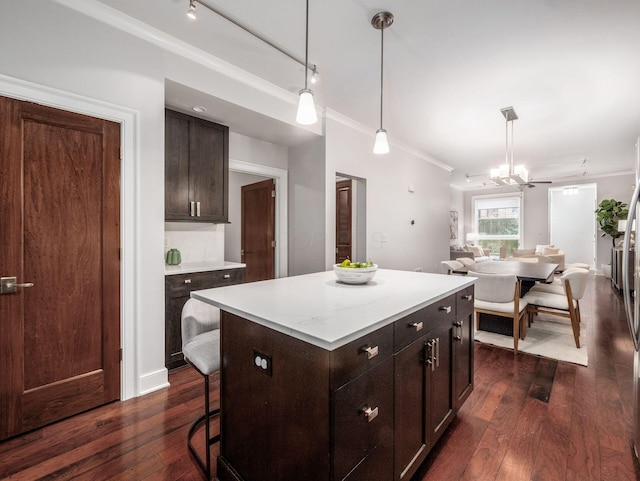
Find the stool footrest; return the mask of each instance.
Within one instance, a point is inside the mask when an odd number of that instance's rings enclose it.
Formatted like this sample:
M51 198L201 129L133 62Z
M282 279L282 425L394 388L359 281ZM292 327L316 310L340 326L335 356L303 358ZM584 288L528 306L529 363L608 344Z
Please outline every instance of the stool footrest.
M191 426L188 432L188 448L190 453L206 477L210 480L210 465L209 467L205 461L204 462L193 446L191 440L200 426L209 421L211 417L219 416L220 412L220 409L215 409L210 411L206 414L199 417ZM209 450L208 446L212 445L219 441L220 437L220 433L208 439L207 453L208 455Z

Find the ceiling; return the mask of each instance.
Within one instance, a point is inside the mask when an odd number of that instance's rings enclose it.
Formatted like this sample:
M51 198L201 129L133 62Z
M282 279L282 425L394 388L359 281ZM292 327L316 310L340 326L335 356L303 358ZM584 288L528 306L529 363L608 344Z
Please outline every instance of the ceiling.
M505 120L499 109L512 105L520 119L514 121L514 163L526 165L533 180L568 180L633 171L635 164L635 143L640 131L640 3L636 0L379 0L310 0L309 62L318 65L321 81L314 86L316 102L375 130L379 127L380 91L380 32L371 26L372 15L385 9L393 13L395 21L385 32L384 127L388 132L392 149L394 141L411 146L454 168L451 183L463 189L478 188L489 182L488 170L505 162ZM304 70L301 65L199 4L197 21L186 19L188 0L105 0L101 2L235 65L293 94L304 86ZM304 26L305 4L304 0L203 0L300 58L304 58ZM180 108L209 103L224 111L232 130L258 136L250 125L260 125L260 138L291 146L312 134L287 124L239 110L235 106L168 81L167 104Z

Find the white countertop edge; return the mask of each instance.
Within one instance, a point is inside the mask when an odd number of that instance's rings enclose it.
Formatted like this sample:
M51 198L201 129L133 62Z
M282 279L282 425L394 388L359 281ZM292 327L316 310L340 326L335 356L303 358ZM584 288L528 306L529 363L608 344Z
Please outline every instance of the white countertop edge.
M330 351L332 351L345 345L352 341L375 331L425 307L441 300L458 291L474 284L477 278L473 277L464 277L465 281L457 287L444 292L430 299L424 301L408 308L380 321L370 324L358 330L339 338L328 341L291 328L287 328L278 323L243 311L201 295L196 291L191 291L191 297L213 305L227 312L234 314L261 325L324 349Z
M234 262L224 261L224 264L216 264L204 262L185 263L178 265L165 265L165 276L169 275L184 274L199 272L203 272L239 268L245 268L247 264Z

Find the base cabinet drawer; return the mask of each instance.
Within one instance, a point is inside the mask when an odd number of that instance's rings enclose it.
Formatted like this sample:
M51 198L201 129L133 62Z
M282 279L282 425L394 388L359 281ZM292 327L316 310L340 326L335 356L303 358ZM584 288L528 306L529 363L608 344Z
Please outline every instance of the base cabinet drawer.
M393 436L388 436L372 451L368 454L366 458L349 473L346 478L333 478L336 479L341 479L344 481L388 481L392 479L393 475Z
M384 439L392 434L393 428L393 358L388 356L385 361L334 392L332 405L334 424L333 465L334 479L342 479L366 456Z

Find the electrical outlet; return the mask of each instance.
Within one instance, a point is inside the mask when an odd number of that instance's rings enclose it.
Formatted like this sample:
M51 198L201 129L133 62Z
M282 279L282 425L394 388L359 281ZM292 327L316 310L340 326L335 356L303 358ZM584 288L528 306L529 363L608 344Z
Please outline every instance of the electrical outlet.
M253 361L254 367L259 370L272 377L272 356L261 352L255 349L253 351Z

